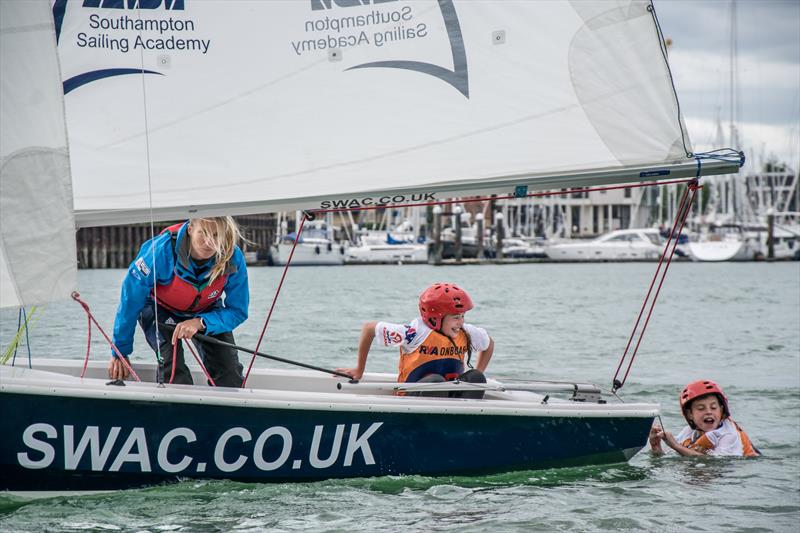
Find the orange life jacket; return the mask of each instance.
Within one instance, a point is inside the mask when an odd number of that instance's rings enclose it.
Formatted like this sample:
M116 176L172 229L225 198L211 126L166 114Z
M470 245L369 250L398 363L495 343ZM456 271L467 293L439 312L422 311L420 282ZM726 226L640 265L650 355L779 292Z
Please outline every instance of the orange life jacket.
M707 435L707 433L703 433L698 439L692 442L691 437L684 440L681 444L685 447L706 454L714 447ZM755 448L745 431L732 419L728 418L734 426L738 433L743 447L743 457L753 457L761 455Z
M401 352L399 364L398 382L416 382L425 376L431 374L439 374L446 380L453 380L463 373L464 365L464 357L468 350L468 337L464 331L460 331L454 340L441 333L432 331L415 351L408 353Z
M172 279L166 284L159 284L156 291L158 304L170 310L183 313L199 313L210 307L221 298L227 279L227 272L219 276L212 282L197 286L182 278L178 271L178 253L175 249L175 268ZM177 246L177 233L185 223L180 223L166 228L162 233L171 233L173 242L173 249ZM183 237L188 239L188 234Z

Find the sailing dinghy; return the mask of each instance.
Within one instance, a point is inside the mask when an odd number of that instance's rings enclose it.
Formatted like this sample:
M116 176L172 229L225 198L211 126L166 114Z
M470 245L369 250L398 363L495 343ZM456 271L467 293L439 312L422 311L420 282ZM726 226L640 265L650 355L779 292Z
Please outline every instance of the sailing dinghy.
M492 194L526 196L530 191L736 173L739 159L694 157L680 113L653 7L647 0L541 1L536 2L368 0L118 2L109 0L1 1L0 48L2 55L2 304L27 308L69 296L75 285L74 227L300 209L318 212L438 202L453 196ZM254 370L244 389L157 384L154 364L133 362L141 381L108 384L105 357L84 367L77 354L58 354L57 347L27 366L0 366L0 405L4 424L0 447L0 490L20 492L121 489L186 478L220 478L264 482L397 474L454 475L625 461L644 445L658 405L609 401L595 385L569 382L397 384L395 376L370 374L358 383L307 370ZM461 391L482 386L484 399L414 396L398 392Z

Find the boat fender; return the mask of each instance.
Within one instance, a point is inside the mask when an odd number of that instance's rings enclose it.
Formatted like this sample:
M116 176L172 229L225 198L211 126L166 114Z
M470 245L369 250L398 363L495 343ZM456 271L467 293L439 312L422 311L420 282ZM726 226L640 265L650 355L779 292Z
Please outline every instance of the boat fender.
M345 251L345 249L344 245L340 245L339 251L340 249L340 254L344 255Z
M315 246L315 254L319 255L321 251L319 245Z
M330 252L332 251L332 243L329 242L327 245L327 251Z
M541 403L542 405L546 405L549 399L549 395L545 395Z

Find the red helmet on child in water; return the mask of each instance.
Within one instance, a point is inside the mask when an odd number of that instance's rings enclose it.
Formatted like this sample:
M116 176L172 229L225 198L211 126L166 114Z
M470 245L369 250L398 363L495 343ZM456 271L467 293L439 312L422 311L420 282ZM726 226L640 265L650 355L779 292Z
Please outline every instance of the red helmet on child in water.
M730 417L730 412L727 397L719 386L715 382L708 380L698 380L687 385L682 391L679 398L680 402L680 406L685 418L692 423L686 413L687 406L696 398L710 394L716 394L719 399L722 406L723 418Z
M466 292L454 284L446 283L437 283L427 288L421 295L419 301L419 308L420 314L426 324L433 329L437 330L441 328L444 316L450 314L461 314L471 310L474 306L472 300Z

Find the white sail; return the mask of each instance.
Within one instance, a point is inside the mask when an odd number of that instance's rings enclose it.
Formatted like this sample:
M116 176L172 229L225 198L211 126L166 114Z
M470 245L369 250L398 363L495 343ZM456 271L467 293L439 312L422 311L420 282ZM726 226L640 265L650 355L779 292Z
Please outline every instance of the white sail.
M76 208L80 225L147 220L152 206L156 218L174 218L194 214L239 213L303 207L308 209L428 200L465 192L512 191L518 184L538 188L693 175L695 162L686 163L691 147L679 112L658 30L648 0L606 0L503 2L485 0L403 0L139 1L86 0L78 2L57 1L56 16L71 145Z
M50 5L47 1L3 0L0 4L0 307L36 305L67 297L76 285L76 260L75 227L72 209L72 194L62 91Z

